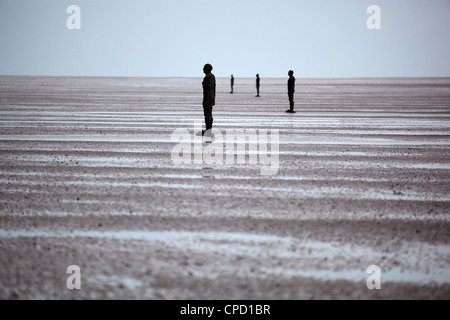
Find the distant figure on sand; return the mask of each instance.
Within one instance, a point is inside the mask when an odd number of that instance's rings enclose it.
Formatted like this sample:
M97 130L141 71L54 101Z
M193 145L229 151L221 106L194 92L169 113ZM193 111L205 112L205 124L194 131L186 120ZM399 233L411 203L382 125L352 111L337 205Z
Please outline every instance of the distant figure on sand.
M234 77L232 74L231 77L230 81L231 89L230 94L234 93L233 92L234 84Z
M256 97L260 97L260 90L259 92L260 84L260 79L259 74L256 74L256 87L257 93Z
M201 135L212 136L212 132L211 131L213 122L212 109L215 104L216 86L216 82L215 77L212 73L213 68L211 64L205 64L203 70L205 76L202 83L203 89L203 104L204 114L205 120L206 130L202 130Z
M295 84L295 78L293 75L294 73L291 69L288 73L289 77L287 84L288 90L288 95L289 99L290 109L286 110L286 112L291 113L295 113L294 108L294 102Z

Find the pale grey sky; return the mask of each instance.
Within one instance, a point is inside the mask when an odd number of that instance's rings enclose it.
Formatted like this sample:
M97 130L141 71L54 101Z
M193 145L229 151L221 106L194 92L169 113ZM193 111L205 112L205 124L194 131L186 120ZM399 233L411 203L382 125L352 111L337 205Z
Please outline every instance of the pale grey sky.
M263 77L286 77L288 69L293 69L297 77L397 77L450 76L450 0L174 0L125 0L117 1L93 0L0 0L0 74L7 75L141 76L201 76L204 63L212 63L216 76L254 77L257 72ZM381 10L381 29L369 30L365 21L372 15L365 12L370 5L377 5ZM71 14L65 12L70 5L79 5L81 30L69 30L65 22Z

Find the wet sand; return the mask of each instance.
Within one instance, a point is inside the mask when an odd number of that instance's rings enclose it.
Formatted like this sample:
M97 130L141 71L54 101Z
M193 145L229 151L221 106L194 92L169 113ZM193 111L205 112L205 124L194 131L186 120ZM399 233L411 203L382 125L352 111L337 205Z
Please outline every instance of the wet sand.
M261 163L174 163L170 153L178 143L171 137L175 130L186 130L195 137L194 123L203 124L201 78L123 78L17 77L1 76L0 85L0 299L259 299L288 300L313 299L449 299L450 292L450 79L303 79L297 77L295 114L287 114L286 79L261 79L261 97L257 98L254 79L235 78L234 94L230 94L229 79L218 77L216 104L213 112L216 137L232 129L279 132L278 171L272 175L261 175ZM69 265L78 265L81 271L81 290L69 290L67 284ZM367 268L372 265L380 266L381 289L367 289ZM209 145L201 142L202 151Z

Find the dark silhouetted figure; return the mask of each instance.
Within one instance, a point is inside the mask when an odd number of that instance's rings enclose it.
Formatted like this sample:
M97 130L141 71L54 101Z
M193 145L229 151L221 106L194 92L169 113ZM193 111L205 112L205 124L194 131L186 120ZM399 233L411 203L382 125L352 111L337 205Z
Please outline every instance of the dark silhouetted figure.
M215 104L216 86L216 82L215 77L212 73L213 68L211 64L205 64L203 71L205 74L202 84L203 88L203 104L204 114L205 120L206 130L202 130L201 135L212 136L212 132L211 131L213 122L212 109Z
M260 79L259 74L256 74L256 87L257 93L256 97L260 97L260 90L259 92L260 86Z
M294 102L295 84L295 78L293 75L294 73L291 69L288 73L289 77L287 84L288 90L288 95L289 99L290 109L286 110L286 112L291 113L295 113L294 108Z
M234 77L232 74L231 77L230 81L231 89L230 94L234 93L233 92L234 86Z

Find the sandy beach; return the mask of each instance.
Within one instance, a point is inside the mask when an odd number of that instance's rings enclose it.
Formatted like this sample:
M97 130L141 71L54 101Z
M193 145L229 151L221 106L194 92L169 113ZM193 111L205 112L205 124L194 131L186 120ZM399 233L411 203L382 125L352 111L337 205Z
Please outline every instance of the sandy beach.
M234 93L230 94L229 78L218 78L213 130L217 138L236 128L260 135L265 132L279 133L274 174L261 175L262 162L250 163L250 152L242 152L248 162L173 163L174 132L188 132L194 142L197 123L203 125L201 78L41 77L0 76L0 299L258 299L267 300L338 299L449 299L450 289L450 78L303 79L297 74L295 114L284 113L289 107L285 78L261 78L260 97L256 97L255 78L235 78ZM381 289L369 289L367 268L374 265L381 269ZM81 289L69 289L67 267L77 265L81 272ZM224 155L239 156L216 140ZM210 145L200 138L200 153Z

